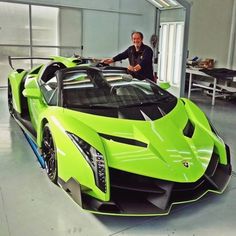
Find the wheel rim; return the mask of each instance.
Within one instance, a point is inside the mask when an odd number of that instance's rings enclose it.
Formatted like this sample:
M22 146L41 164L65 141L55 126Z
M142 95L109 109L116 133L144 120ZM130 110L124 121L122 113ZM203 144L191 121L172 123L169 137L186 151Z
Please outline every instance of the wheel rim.
M13 112L13 106L12 95L12 91L10 85L8 85L8 104L9 112L12 116Z
M51 181L55 182L56 181L57 173L57 167L55 150L52 136L50 131L48 127L45 127L43 137L43 146L42 144L43 157L45 161L45 169L47 174Z

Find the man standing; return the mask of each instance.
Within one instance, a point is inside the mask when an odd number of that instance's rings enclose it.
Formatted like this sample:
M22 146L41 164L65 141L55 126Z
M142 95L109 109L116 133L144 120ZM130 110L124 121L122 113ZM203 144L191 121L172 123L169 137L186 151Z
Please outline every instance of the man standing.
M143 34L140 32L133 32L131 35L131 40L132 38L133 45L131 46L123 52L115 56L116 57L106 59L101 62L108 64L125 59L129 58L129 65L127 69L129 70L130 74L131 74L135 77L141 80L145 79L149 79L153 81L154 81L153 70L153 66L152 62L153 56L153 52L151 48L143 43Z

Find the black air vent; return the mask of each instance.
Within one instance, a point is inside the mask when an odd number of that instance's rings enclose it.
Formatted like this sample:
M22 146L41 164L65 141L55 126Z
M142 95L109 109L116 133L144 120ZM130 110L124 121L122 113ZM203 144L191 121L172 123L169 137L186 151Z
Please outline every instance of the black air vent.
M171 184L169 183L171 182L159 180L154 178L143 176L136 174L131 173L124 171L118 170L113 168L109 168L110 180L111 187L114 189L124 190L127 191L134 192L137 194L142 192L144 193L148 193L165 194L165 187L162 187Z
M110 140L112 140L116 142L132 145L141 147L145 147L146 149L147 145L147 144L143 142L133 139L124 138L120 137L113 136L100 133L99 135L104 138Z
M183 131L183 134L187 137L192 138L194 131L194 126L189 119Z
M215 153L213 151L211 158L211 159L206 170L205 174L209 176L210 177L214 176L218 166L219 162L219 156Z
M25 70L23 69L17 69L16 71L19 73L23 72Z

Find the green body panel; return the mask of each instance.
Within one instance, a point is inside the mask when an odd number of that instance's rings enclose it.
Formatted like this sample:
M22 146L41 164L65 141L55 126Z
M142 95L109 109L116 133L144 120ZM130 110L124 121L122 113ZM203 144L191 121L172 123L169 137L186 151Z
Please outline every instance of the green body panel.
M184 105L180 100L173 111L161 119L154 121L139 121L100 117L68 110L65 110L65 114L63 117L64 122L70 123L72 128L71 132L83 137L87 133L77 129L85 119L90 128L96 132L116 136L138 140L148 144L147 148L140 147L119 143L112 140L108 140L101 138L105 147L109 167L110 167L142 175L147 175L156 178L179 182L194 182L200 178L204 173L207 167L211 157L215 143L218 145L219 150L224 151L224 144L215 142L209 126L206 118L200 110L198 111L200 118L193 118L196 123L196 129L192 139L183 136L182 130L188 119L187 112L184 112ZM92 145L96 146L97 140L92 140L89 134L85 139L90 141ZM185 168L181 162L189 160L190 168ZM225 163L224 159L220 162ZM69 119L73 116L73 120Z
M220 137L218 137L212 132L208 121L206 118L205 114L193 103L190 100L186 99L181 99L186 102L185 108L186 106L186 110L190 119L194 120L195 123L202 129L208 132L206 133L211 137L214 142L215 148L216 153L218 153L220 157L220 163L226 165L227 163L227 156L225 148L225 145L223 141ZM204 140L205 136L201 136L203 137L199 137L199 138Z
M69 58L58 56L54 56L52 57L54 61L63 63L65 66L69 68L69 67L73 67L77 66L76 62L73 62L77 59L72 57L70 58Z
M159 87L160 87L165 90L168 90L171 86L169 82L158 81L157 83Z
M57 148L58 172L58 176L65 181L67 181L72 177L77 180L78 180L81 186L87 189L87 193L97 198L105 200L109 200L109 177L107 183L108 190L106 194L101 191L96 185L94 180L94 176L92 170L90 166L78 149L71 140L65 131L67 131L79 135L79 137L85 140L89 143L101 153L102 153L105 158L106 156L104 149L103 144L98 134L85 124L72 116L70 117L66 115L65 109L53 107L48 109L45 113L42 118L47 117L51 131L52 131L54 140ZM106 162L106 176L109 176L108 171L108 166Z
M27 97L29 111L31 119L32 125L36 131L40 121L40 117L43 111L48 107L45 101L44 100L42 95L38 97L33 97L36 95L32 95L32 96ZM35 91L35 92L37 96L40 89L36 78L31 78L29 79L28 79L25 85L25 89L23 92L23 93L25 96L24 92L27 91L31 92Z

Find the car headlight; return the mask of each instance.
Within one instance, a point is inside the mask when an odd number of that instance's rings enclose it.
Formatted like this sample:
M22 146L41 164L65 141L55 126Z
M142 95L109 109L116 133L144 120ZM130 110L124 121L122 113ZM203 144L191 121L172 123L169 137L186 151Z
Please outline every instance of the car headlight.
M95 179L97 187L100 189L104 192L106 192L106 182L105 163L104 158L102 154L96 149L88 143L76 135L72 133L68 132L66 132L72 141L80 151L92 169L94 174Z

